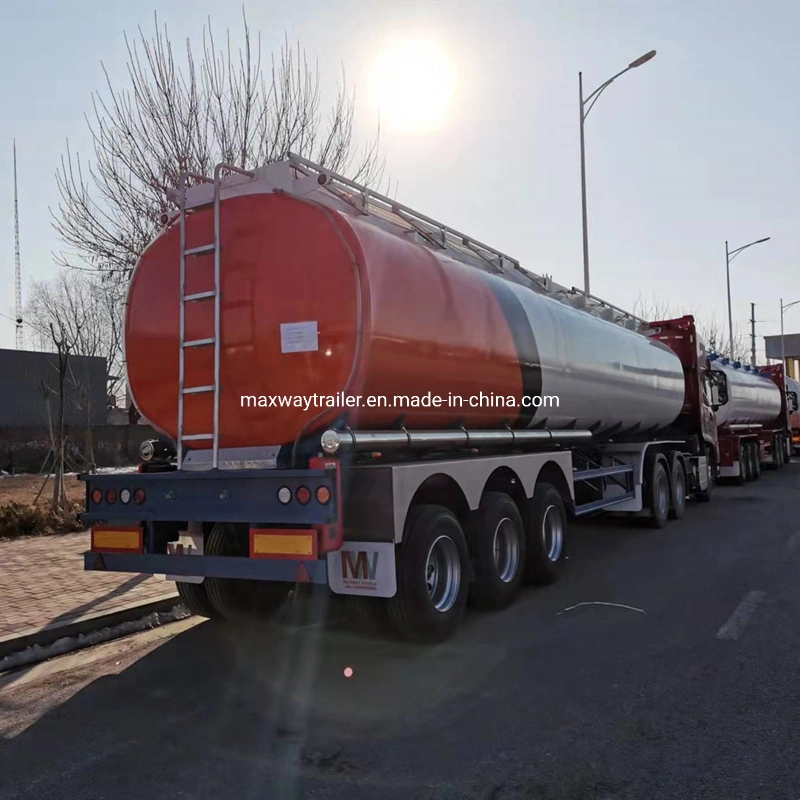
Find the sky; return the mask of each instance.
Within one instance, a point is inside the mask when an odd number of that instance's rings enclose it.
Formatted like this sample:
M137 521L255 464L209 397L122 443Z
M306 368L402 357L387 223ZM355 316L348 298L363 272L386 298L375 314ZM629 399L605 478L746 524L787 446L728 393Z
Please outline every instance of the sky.
M229 27L234 45L240 38L243 6L252 30L261 32L264 54L277 48L284 36L297 41L317 60L328 93L343 68L356 94L356 135L364 141L374 134L380 115L382 148L398 200L518 259L527 268L570 286L583 286L580 187L578 72L582 70L587 94L644 52L658 50L654 60L625 74L604 92L586 121L588 216L592 293L628 310L640 299L670 304L675 311L726 324L725 241L732 249L769 235L770 241L742 252L731 265L734 324L749 333L750 303L755 303L759 352L764 353L761 336L779 333L779 300L800 300L800 108L798 101L800 3L738 0L641 2L528 0L517 2L440 2L436 0L327 0L239 2L6 0L0 40L0 315L0 347L14 347L14 249L12 138L17 139L23 290L57 272L52 253L62 248L50 220L60 201L54 176L67 142L86 159L92 156L85 115L91 109L92 93L104 90L103 64L117 87L126 86L125 32L152 31L154 11L178 46L187 39L197 43L208 19L218 33ZM389 94L382 76L388 55L418 40L434 48L443 67L419 73L425 58L407 57ZM800 331L800 304L786 312L786 332ZM403 114L419 115L424 104L429 124L403 124Z

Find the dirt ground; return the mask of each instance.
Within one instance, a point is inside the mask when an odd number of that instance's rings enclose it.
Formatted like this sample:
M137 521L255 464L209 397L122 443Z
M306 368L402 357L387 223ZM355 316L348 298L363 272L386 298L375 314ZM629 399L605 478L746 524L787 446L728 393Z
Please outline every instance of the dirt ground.
M0 476L0 506L13 502L17 502L25 504L32 504L44 481L44 477L37 475L22 475L18 476ZM85 496L85 484L78 481L76 475L66 475L64 481L68 500L82 500ZM38 503L46 502L52 498L53 488L53 477L49 478Z

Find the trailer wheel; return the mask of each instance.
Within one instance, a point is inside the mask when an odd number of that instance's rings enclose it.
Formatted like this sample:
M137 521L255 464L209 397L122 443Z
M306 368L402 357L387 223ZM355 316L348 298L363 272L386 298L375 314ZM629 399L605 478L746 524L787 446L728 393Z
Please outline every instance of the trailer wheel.
M647 486L648 506L650 517L650 523L653 527L662 528L667 524L669 518L670 496L670 482L664 461L660 458L654 458L651 462L651 469Z
M209 599L205 583L200 583L176 582L176 587L181 601L192 614L212 619L217 619L221 617Z
M707 489L697 492L697 499L701 502L709 502L712 498L716 481L716 468L714 450L708 445L705 452L707 471Z
M563 501L560 494L552 484L542 482L537 485L529 505L527 540L527 552L525 576L526 580L541 585L545 585L555 582L560 575L565 556L565 536L567 525L567 519Z
M501 609L507 607L520 592L524 575L526 547L524 524L516 504L509 495L499 492L486 492L481 500L472 538L472 561L474 573L472 588L476 605L488 609Z
M398 634L408 640L423 643L435 643L443 641L453 634L464 613L468 595L470 566L465 536L458 520L450 510L436 505L420 505L410 511L405 525L403 541L397 550L397 592L387 603L388 617Z
M742 455L741 462L743 469L744 482L750 482L754 480L754 474L753 453L752 442L748 441L742 444Z
M671 452L669 456L668 460L671 465L671 480L670 484L671 494L671 498L669 516L672 519L680 519L684 516L686 508L687 482L682 462L675 452Z
M777 436L773 435L771 442L771 460L769 464L771 470L778 470L781 466L779 441Z
M753 443L753 455L754 477L755 480L760 479L762 470L761 465L761 451L760 444L758 441Z
M219 616L230 621L252 620L273 614L283 603L288 595L290 585L286 583L275 583L241 579L208 578L204 581L209 600ZM246 541L237 535L234 525L224 524L216 524L206 539L205 550L209 555L230 556L247 556L248 552Z
M784 451L783 438L781 435L776 435L775 440L776 453L778 458L777 463L778 468L782 468L786 462L784 455Z

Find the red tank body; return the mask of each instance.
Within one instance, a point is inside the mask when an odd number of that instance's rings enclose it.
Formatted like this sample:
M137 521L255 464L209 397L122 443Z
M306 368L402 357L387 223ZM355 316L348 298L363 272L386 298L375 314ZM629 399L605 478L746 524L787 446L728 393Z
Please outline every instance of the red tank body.
M241 396L386 395L470 395L489 392L521 398L523 389L519 358L507 320L497 298L476 270L352 216L278 193L232 197L220 203L222 263L221 296L220 447L286 444L341 417L345 408L242 408ZM139 410L154 426L174 439L177 434L179 334L179 227L176 222L146 249L131 279L124 336L129 384ZM403 421L410 427L446 427L460 421L467 427L498 427L514 416L506 408L442 408L409 409ZM316 321L319 331L318 350L309 352L281 352L281 324ZM184 435L211 432L214 400L211 394L186 395ZM186 349L186 387L213 384L214 347L204 346ZM186 303L186 341L213 336L214 298ZM186 294L214 289L214 252L186 259ZM187 221L186 248L199 247L213 241L213 210L207 207L191 212ZM381 429L397 423L398 410L390 408L350 409L347 421L362 428Z

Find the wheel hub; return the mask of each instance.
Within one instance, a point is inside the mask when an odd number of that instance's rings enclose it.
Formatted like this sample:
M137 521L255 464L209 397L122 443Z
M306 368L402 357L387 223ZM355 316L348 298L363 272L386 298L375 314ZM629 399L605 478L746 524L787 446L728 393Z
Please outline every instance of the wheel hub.
M500 521L496 527L493 540L493 549L494 561L498 576L505 583L512 581L518 571L520 548L518 532L512 520L506 517Z
M442 535L438 537L432 544L428 554L425 570L426 585L431 602L436 610L442 613L449 611L454 605L458 596L461 582L461 565L458 549L454 541L450 537Z
M552 562L557 562L561 555L563 549L564 531L563 520L557 506L551 505L546 510L543 516L542 525L542 536L544 544L544 549L548 559Z

